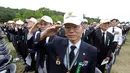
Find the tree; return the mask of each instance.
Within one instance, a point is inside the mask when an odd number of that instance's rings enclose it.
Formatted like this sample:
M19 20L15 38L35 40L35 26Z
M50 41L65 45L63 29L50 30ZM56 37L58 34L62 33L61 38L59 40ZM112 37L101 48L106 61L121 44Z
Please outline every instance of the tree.
M16 12L9 8L0 7L0 22L2 22L3 23L13 19L14 17L15 19L15 16Z

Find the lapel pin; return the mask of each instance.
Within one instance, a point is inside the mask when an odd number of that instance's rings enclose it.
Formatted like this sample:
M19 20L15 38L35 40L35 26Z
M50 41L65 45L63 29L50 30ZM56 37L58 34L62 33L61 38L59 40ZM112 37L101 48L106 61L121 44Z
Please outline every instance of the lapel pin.
M61 64L60 59L60 57L58 55L56 58L56 64L59 65Z
M83 66L87 66L88 65L88 61L86 60L84 60L83 63L82 67Z
M85 55L85 53L82 54Z

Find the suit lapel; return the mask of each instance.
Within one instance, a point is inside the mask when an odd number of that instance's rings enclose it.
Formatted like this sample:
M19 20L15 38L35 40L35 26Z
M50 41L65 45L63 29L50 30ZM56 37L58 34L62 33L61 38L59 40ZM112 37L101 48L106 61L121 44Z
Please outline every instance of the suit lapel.
M84 59L85 61L87 54L87 53L84 47L88 46L87 45L85 46L83 41L81 41L81 44L79 50L80 48L79 53L77 60L77 63L82 62L83 62Z

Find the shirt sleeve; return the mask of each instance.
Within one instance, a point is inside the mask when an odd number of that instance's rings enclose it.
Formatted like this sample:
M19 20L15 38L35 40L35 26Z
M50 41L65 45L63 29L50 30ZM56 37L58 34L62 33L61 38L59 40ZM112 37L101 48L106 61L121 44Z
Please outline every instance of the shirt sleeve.
M120 30L119 35L119 39L118 37L119 41L118 39L118 45L121 45L122 43L122 30Z
M27 40L30 40L33 35L34 34L28 34L27 36Z

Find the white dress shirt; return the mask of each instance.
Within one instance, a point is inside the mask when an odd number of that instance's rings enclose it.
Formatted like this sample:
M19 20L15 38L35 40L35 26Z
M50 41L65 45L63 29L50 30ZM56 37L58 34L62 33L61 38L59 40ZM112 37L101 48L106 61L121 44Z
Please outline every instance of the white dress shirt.
M72 44L69 40L69 44L67 50L69 48L69 54L71 52L71 48L70 47L73 45L77 46L76 47L76 49L74 51L75 56L80 48L81 42L81 40L79 40L76 44ZM67 67L66 57L66 53L65 55L64 60L64 65ZM76 64L76 63L75 62L75 64Z
M117 42L119 46L120 45L122 44L122 29L121 29L118 27L114 27L114 33L113 31L112 33L113 27L110 27L110 29L109 27L107 31L113 34L114 35L114 42ZM118 34L114 34L116 32L120 32Z

